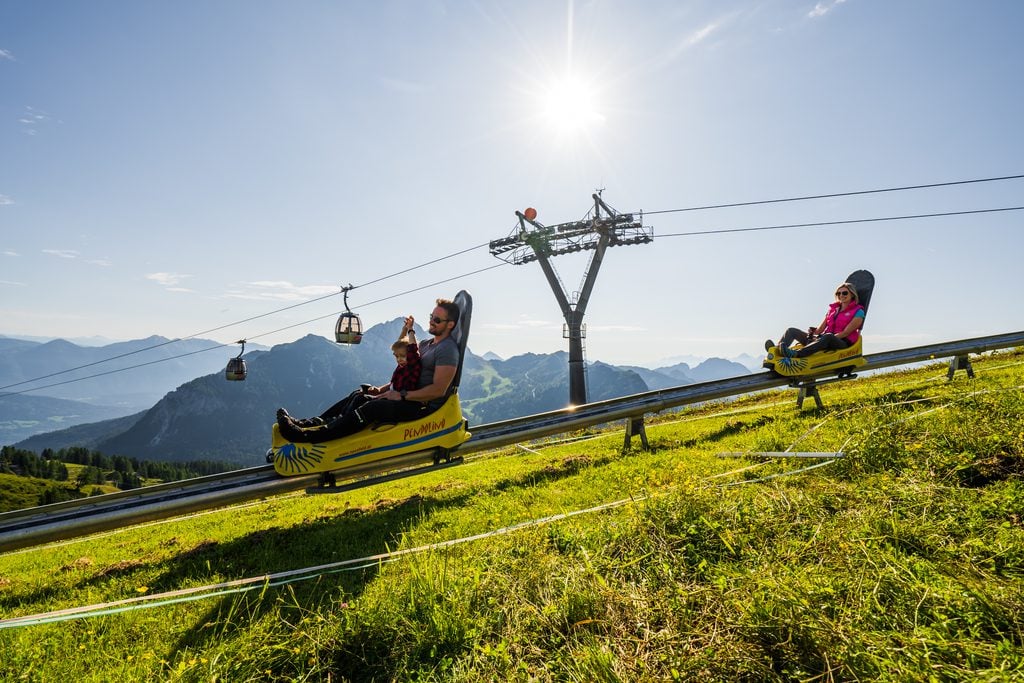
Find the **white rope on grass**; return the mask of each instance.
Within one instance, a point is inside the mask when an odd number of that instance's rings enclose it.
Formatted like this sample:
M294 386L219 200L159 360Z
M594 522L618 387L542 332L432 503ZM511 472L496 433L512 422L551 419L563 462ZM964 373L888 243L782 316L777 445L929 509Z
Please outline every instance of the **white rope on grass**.
M842 458L834 458L825 461L794 470L768 475L754 479L728 483L720 484L718 488L728 488L756 483L760 483L774 479L806 472L812 470L834 464Z
M470 536L333 563L202 586L182 589L102 603L0 620L0 630L115 614L135 610L151 608L250 591L260 588L273 587L309 580L328 574L367 569L408 556L455 546L508 534L585 514L590 514L624 506L648 498L643 496L627 498L586 508L535 519Z

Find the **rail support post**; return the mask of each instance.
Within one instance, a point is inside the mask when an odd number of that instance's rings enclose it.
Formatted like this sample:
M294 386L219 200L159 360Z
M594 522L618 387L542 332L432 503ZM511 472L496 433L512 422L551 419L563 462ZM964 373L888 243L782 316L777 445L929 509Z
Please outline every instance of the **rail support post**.
M816 404L817 408L822 409L823 407L823 403L816 383L811 381L809 385L798 387L797 405L798 409L802 409L804 399L808 397L812 397Z
M965 370L969 378L973 379L975 375L973 368L967 355L962 355L951 358L947 374L947 381L951 381L953 378L956 370Z
M811 397L814 399L818 409L823 409L823 404L819 392L819 386L836 382L845 381L855 378L857 375L851 372L844 372L836 376L823 379L811 379L799 380L791 382L789 386L798 390L797 405L798 409L802 409L803 404L805 397Z
M813 398L818 409L823 409L823 403L817 386L822 383L828 383L828 380L822 382L812 379L791 382L789 386L798 390L797 401L797 406L798 410L802 409L805 398L809 397Z
M642 415L641 417L626 418L626 424L623 450L628 451L631 447L631 442L634 435L639 436L643 450L649 450L649 444Z

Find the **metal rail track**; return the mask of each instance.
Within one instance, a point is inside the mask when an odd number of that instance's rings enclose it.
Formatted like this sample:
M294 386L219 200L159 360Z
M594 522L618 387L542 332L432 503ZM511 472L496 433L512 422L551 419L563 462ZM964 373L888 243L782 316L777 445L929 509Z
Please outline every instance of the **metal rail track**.
M279 477L270 465L0 514L0 552L8 551L276 495L315 486L319 476ZM473 436L456 451L460 456L619 420L631 420L672 408L784 386L793 381L765 371L757 374L653 391L480 426L472 428ZM978 353L1024 345L1024 331L903 349L865 356L867 362L862 371L946 358L959 358ZM333 490L349 490L436 470L432 451L422 451L338 472L348 480Z

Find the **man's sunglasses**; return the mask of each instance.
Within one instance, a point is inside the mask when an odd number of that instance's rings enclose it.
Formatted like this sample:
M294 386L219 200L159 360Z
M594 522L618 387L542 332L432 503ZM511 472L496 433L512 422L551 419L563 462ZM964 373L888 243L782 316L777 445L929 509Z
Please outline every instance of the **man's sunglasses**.
M447 322L450 320L440 318L436 316L433 316L429 319L435 324L439 324L443 322Z

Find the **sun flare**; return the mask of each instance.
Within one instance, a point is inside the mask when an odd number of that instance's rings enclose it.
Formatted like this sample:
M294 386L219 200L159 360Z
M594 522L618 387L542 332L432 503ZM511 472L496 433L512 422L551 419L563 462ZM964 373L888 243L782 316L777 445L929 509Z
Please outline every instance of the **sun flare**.
M568 76L551 82L542 95L542 116L547 125L560 136L569 137L585 133L604 123L606 118L600 110L601 106L595 88L576 77Z

